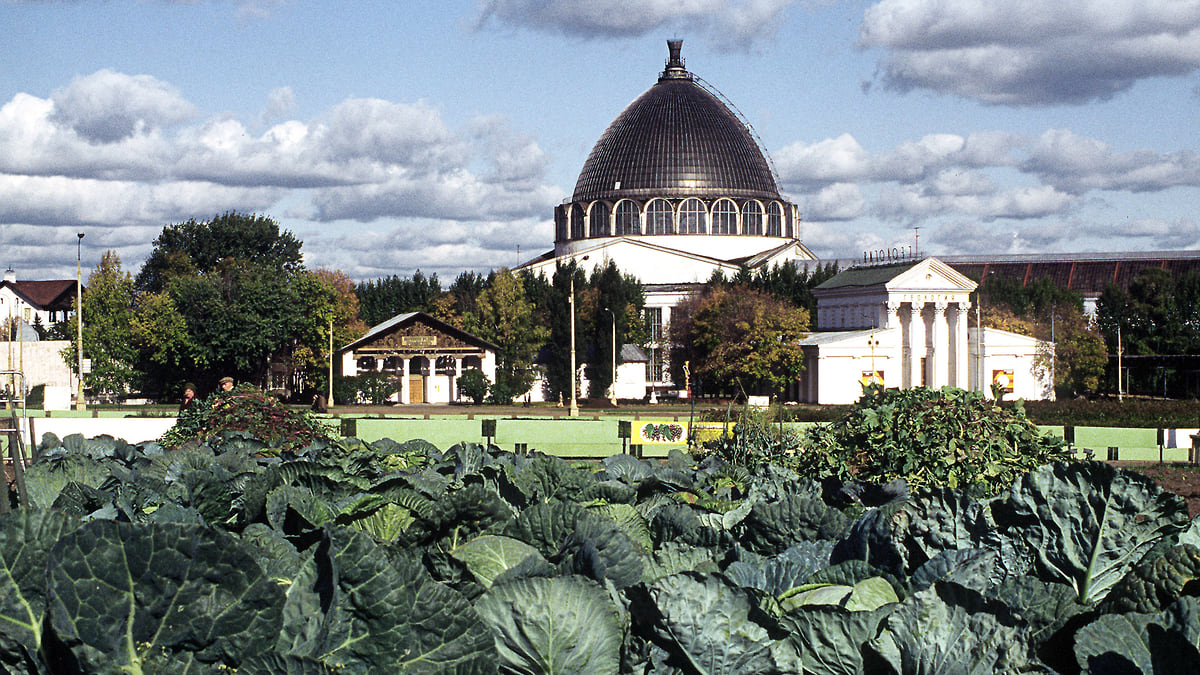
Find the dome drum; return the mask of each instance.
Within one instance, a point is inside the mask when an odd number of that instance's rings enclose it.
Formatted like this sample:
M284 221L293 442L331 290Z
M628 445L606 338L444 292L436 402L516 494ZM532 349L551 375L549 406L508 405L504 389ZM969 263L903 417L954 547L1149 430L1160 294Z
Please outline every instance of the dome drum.
M560 205L555 209L556 243L617 236L692 235L726 235L797 238L799 230L799 211L795 204L779 199L735 199L727 197L703 199L697 197L675 198L658 197L646 200L633 199L578 201Z

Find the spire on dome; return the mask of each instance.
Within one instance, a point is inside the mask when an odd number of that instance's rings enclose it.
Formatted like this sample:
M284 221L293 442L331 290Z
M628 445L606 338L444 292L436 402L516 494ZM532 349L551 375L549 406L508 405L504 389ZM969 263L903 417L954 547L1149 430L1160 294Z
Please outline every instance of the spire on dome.
M667 61L665 69L660 76L660 81L667 79L692 79L691 75L685 68L684 62L680 55L683 40L679 39L667 41L669 52L669 57Z

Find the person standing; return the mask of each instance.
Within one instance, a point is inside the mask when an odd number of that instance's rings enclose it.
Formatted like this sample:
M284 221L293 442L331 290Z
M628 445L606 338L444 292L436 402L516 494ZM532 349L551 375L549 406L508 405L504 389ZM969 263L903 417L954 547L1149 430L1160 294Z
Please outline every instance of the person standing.
M219 381L219 387L222 392L228 392L232 390L234 386L234 379L228 376L224 376Z

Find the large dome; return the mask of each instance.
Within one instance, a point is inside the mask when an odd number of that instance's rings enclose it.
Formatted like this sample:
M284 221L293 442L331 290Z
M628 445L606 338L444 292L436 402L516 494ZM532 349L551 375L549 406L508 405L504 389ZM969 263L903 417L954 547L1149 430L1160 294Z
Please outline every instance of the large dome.
M613 121L593 148L578 178L571 201L614 200L622 198L644 199L652 197L718 197L776 199L780 197L770 166L745 124L719 99L695 81L679 57L681 41L671 41L669 61L658 82L633 102Z

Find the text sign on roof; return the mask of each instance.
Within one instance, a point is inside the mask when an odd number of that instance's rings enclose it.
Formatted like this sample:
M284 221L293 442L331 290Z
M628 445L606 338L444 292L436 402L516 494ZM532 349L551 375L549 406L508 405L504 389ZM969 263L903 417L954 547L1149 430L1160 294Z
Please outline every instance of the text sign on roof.
M401 342L402 346L411 347L432 347L437 346L437 336L429 335L410 335L401 337Z

